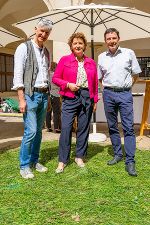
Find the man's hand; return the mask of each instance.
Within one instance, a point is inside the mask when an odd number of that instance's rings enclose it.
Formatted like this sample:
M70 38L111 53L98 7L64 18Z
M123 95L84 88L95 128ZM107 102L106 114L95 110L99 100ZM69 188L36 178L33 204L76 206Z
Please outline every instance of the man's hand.
M21 113L25 113L26 111L26 101L24 97L24 92L21 88L21 90L18 90L19 106L19 108Z
M139 76L133 76L132 79L132 88L134 84L139 80Z
M73 83L68 83L68 88L72 91L74 92L79 90L80 87Z
M20 101L19 99L19 108L21 113L25 113L26 111L26 100L25 99L21 99Z

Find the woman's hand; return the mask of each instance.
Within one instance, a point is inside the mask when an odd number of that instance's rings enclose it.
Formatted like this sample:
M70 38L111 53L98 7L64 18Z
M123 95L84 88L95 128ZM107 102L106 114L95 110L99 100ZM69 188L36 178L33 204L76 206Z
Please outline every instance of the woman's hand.
M68 83L68 87L71 91L75 92L79 90L80 87L73 83Z
M97 103L94 103L93 106L93 112L96 112L97 107Z

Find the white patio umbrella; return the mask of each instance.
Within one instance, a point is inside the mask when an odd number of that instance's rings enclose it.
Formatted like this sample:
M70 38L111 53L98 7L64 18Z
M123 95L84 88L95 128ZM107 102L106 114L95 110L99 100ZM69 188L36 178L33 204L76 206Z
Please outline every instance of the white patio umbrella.
M23 30L28 37L32 36L33 34L34 27L36 23L39 18L44 17L51 19L53 21L54 25L53 31L50 37L53 40L58 41L62 41L67 42L69 36L73 33L78 31L80 32L84 32L88 40L91 41L91 35L95 42L103 42L104 40L103 35L106 29L110 27L114 27L120 31L121 41L133 39L150 37L150 26L147 25L150 24L150 14L134 9L126 7L115 6L107 5L100 5L91 4L87 5L83 5L73 6L57 9L51 10L47 13L42 14L37 17L33 17L27 20L22 21L13 25Z
M22 29L28 37L32 37L32 32L36 23L39 18L43 17L53 20L54 26L51 36L50 34L50 39L57 41L62 41L67 42L68 38L72 33L77 32L84 32L86 36L88 41L91 42L91 56L94 60L94 42L104 42L104 37L103 35L106 29L110 27L114 27L119 30L122 41L126 40L150 37L150 26L147 25L150 24L150 14L134 9L131 9L127 7L114 6L108 5L100 5L91 4L87 5L72 6L58 9L57 9L33 18L15 24L18 28ZM93 124L93 135L91 141L98 142L101 138L101 142L107 138L104 135L100 137L96 132L96 114L94 114L93 119L94 123Z

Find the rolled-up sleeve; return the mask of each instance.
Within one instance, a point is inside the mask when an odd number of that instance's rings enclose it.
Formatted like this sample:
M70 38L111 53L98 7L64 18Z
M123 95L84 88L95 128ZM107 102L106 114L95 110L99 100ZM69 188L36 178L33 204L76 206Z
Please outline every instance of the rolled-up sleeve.
M98 77L99 80L102 79L103 75L102 74L100 63L101 59L100 60L100 55L98 58L98 63L97 67Z
M142 72L137 59L135 54L134 51L131 50L131 61L132 65L131 63L132 67L132 75L137 75Z
M23 43L17 47L14 57L14 71L13 86L12 90L17 90L19 88L24 87L23 78L23 77L25 66L26 61L27 57L27 48L25 44Z

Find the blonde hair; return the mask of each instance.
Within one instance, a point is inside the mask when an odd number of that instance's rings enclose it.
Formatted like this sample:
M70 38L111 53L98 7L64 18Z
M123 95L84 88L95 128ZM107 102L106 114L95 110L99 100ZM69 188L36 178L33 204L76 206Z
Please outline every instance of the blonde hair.
M70 50L74 39L75 38L79 38L83 40L85 46L84 50L84 52L87 46L87 40L85 36L82 32L76 32L78 33L73 33L68 40L68 45L70 46Z

